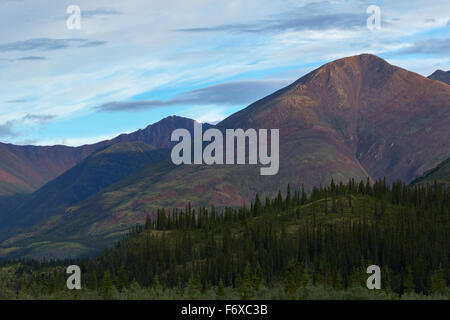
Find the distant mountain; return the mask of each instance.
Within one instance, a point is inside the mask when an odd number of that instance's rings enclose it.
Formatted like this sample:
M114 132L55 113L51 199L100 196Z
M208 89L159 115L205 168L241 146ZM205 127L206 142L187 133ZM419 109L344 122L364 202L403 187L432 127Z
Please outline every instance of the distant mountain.
M3 208L0 217L0 235L0 240L8 235L52 216L57 213L64 212L64 209L86 199L110 185L117 182L141 168L153 162L160 161L167 152L163 149L158 149L141 142L120 142L111 145L91 155L80 163L45 185L31 195L16 198L16 205L10 205L9 209Z
M101 148L73 167L43 186L32 194L0 199L0 239L3 239L25 228L64 211L64 209L84 200L112 184L116 183L144 166L160 161L168 158L169 148L172 144L170 137L172 131L178 128L185 128L192 132L193 130L194 120L181 117L171 116L134 133L121 135L114 139L96 144Z
M334 61L315 70L288 86L234 114L217 125L220 130L231 128L280 129L280 170L276 176L260 176L260 165L188 165L176 166L171 164L169 158L150 164L47 220L27 231L5 241L1 245L0 255L21 252L30 255L57 255L61 250L70 251L75 255L95 251L98 247L116 240L134 223L143 222L146 215L154 213L156 208L184 207L188 201L193 206L242 206L259 193L261 197L272 196L289 184L298 189L302 183L310 191L312 187L327 184L333 179L337 182L352 178L373 180L386 177L389 182L401 178L406 184L450 157L450 86L394 66L375 56L365 54Z
M93 152L106 145L105 143L93 145L88 145L76 148L72 147L62 146L40 147L42 146L19 146L8 144L0 143L0 196L32 192L80 162Z
M447 159L436 167L428 171L422 176L416 179L412 182L413 186L415 184L430 184L430 185L435 183L441 184L450 185L450 159Z
M130 134L123 134L111 140L103 141L95 144L78 147L56 146L20 146L0 143L0 196L6 196L16 194L31 193L82 161L91 154L100 149L118 142L142 142L147 144L156 148L167 148L170 144L170 135L173 130L177 128L186 128L192 131L193 125L193 120L181 117L173 116Z
M450 85L450 71L437 70L431 75L428 78L435 80L438 80L445 83Z

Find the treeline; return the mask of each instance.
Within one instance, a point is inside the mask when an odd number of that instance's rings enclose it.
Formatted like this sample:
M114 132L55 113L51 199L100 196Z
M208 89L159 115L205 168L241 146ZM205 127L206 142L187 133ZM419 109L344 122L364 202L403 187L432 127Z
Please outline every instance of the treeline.
M295 295L300 289L310 287L323 287L338 291L364 287L367 279L366 268L373 264L380 266L383 291L398 294L445 294L450 280L450 199L449 190L441 185L433 185L409 187L399 182L389 185L383 179L375 183L350 181L345 184L331 182L330 186L314 188L308 197L303 189L292 192L289 186L283 195L280 191L274 199L260 199L258 195L249 207L218 209L213 207L193 209L189 204L184 210L158 210L155 220L147 217L145 225L138 225L131 229L128 235L112 249L105 249L101 256L69 263L80 265L83 271L83 285L91 290L104 292L104 297L111 297L113 290L125 290L132 285L151 288L160 286L172 290L190 290L204 292L212 289L234 288L242 299L249 298L262 287L282 286L288 294ZM64 276L61 262L33 262L21 261L22 269L15 272L15 276L23 281L15 282L16 290L33 286L33 281L37 281L48 290L61 287ZM42 271L30 276L26 268Z

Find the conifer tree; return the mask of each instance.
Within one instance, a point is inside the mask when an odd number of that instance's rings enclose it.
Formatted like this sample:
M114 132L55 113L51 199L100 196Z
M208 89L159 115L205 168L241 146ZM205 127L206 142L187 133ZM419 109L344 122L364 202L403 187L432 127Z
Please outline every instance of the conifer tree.
M223 283L222 279L220 279L217 290L217 295L220 299L224 297L225 295Z
M120 271L119 269L118 286L118 290L121 291L125 288L127 287L128 283L127 277L124 266L121 266Z
M113 284L111 278L111 276L109 270L106 270L104 274L103 279L102 294L104 299L107 300L111 300L113 296Z
M415 289L415 286L413 278L412 268L410 267L408 267L406 277L404 281L404 292L409 293L413 293Z

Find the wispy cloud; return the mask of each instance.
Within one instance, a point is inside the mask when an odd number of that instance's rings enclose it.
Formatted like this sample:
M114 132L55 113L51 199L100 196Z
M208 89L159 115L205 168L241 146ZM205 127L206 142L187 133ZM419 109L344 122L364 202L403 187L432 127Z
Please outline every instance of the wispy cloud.
M89 42L87 39L75 38L60 39L44 38L34 38L28 40L12 42L8 43L0 44L0 52L17 51L26 51L37 50L50 51L68 48L74 45L90 47L89 46L104 44L106 42L98 41L93 41Z
M24 103L30 101L30 99L28 98L22 98L20 99L16 99L4 101L7 103Z
M402 50L401 53L404 54L436 54L444 56L446 55L450 55L450 38L445 39L433 39L421 41L415 43L411 46Z
M228 106L245 105L263 97L289 84L292 80L255 80L253 81L235 81L208 87L181 94L169 100L153 100L113 102L105 103L95 108L101 111L115 112L126 111L143 111L168 106L191 105L205 105Z
M33 61L42 60L46 60L49 58L42 56L25 56L27 57L23 57L15 59L13 60L17 61Z
M88 42L87 42L79 46L81 48L95 47L99 46L104 45L108 42L104 41L90 41Z
M207 27L200 27L186 28L175 30L182 32L224 32L247 33L257 33L278 32L289 31L312 30L323 30L337 28L347 29L365 27L367 17L363 13L358 14L350 13L336 13L321 15L305 15L297 17L293 17L282 19L274 19L262 20L254 23L242 24L226 24Z

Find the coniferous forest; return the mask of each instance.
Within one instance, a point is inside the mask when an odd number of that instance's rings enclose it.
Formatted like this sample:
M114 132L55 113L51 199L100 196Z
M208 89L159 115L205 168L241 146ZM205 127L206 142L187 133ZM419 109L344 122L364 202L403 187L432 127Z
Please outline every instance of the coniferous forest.
M407 186L399 181L389 186L384 179L374 183L350 180L345 184L331 182L330 186L314 188L308 195L302 187L296 189L289 186L273 199L261 199L257 194L251 205L238 208L193 208L189 203L184 210L158 210L155 220L147 217L145 224L133 227L126 237L112 248L105 248L100 256L71 261L21 260L1 262L0 271L0 299L291 299L388 299L415 298L450 299L450 193L446 187L440 184ZM80 266L82 271L82 289L69 291L66 286L66 267L74 264ZM381 270L381 290L368 290L366 268L371 265L378 265Z

